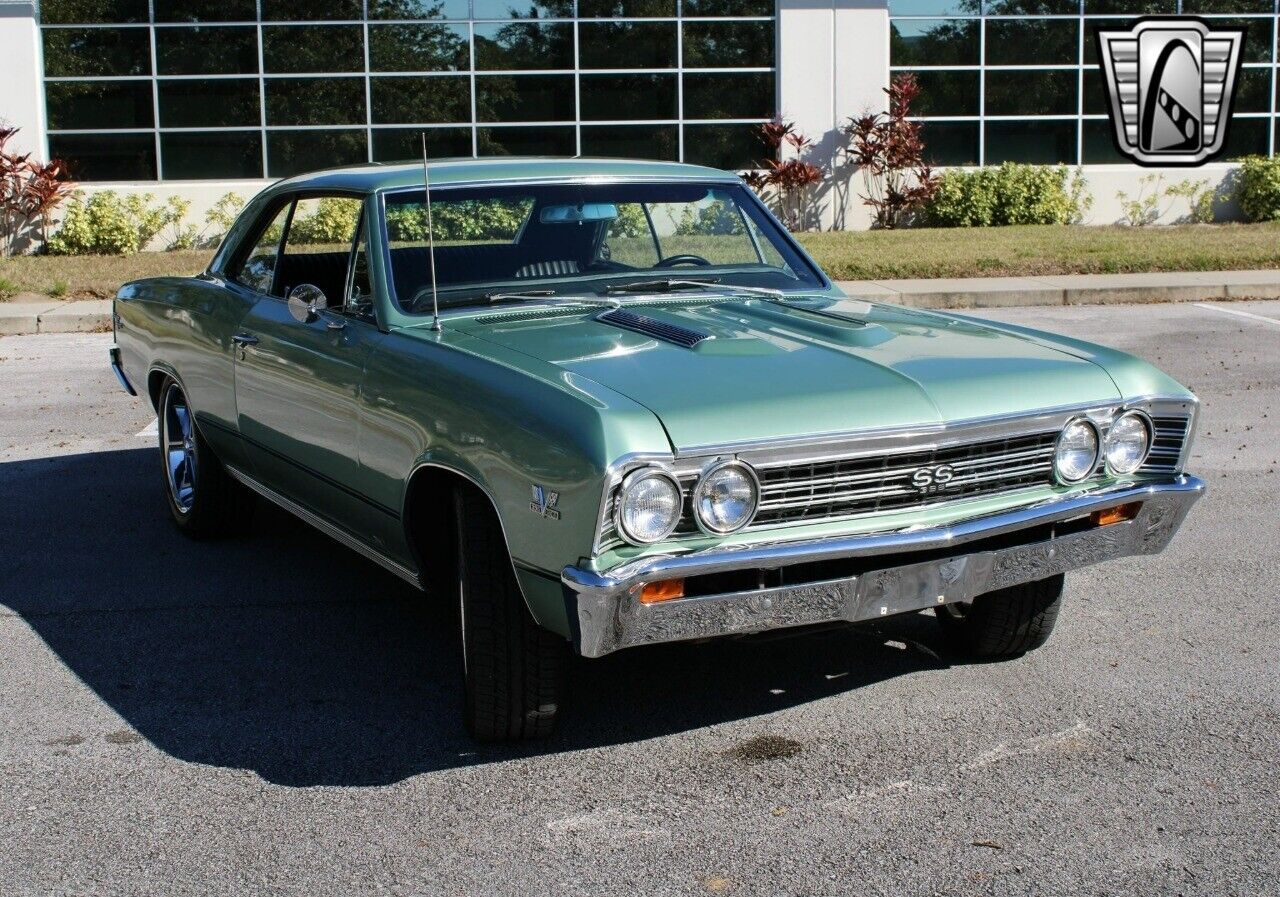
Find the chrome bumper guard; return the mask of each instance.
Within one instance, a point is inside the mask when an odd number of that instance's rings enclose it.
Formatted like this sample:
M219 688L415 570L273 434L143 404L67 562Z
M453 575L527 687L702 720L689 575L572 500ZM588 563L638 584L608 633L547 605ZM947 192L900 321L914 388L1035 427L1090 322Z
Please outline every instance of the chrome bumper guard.
M576 602L577 648L584 657L598 657L627 647L845 621L858 622L971 599L986 592L1030 582L1095 563L1127 556L1159 553L1167 545L1204 489L1203 481L1185 474L1160 483L1119 486L939 528L917 529L825 540L774 544L646 558L600 573L567 566L561 577L568 596ZM866 572L847 578L739 592L692 597L645 605L638 602L640 587L647 582L751 569L774 570L796 564L954 548L955 555ZM1012 547L964 553L963 544L1069 520L1134 501L1143 503L1134 519Z
M118 346L111 346L109 350L109 355L111 367L122 389L132 396L137 396L136 391L125 374L122 367L120 354L120 350Z

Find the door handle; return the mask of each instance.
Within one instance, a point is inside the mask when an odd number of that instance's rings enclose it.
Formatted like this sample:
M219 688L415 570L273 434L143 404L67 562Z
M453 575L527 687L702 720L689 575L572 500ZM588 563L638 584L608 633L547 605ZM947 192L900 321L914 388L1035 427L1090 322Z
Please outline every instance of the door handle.
M326 325L327 330L336 332L344 330L347 326L345 321L331 318L327 320Z
M251 346L259 343L259 338L247 333L238 333L231 338L234 343L243 346Z

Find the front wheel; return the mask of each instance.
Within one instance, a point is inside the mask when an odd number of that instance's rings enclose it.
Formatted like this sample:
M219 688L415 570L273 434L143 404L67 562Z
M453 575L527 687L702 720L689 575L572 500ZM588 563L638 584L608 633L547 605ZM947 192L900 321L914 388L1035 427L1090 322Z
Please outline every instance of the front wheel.
M569 650L566 640L538 626L529 613L515 575L503 534L494 512L483 495L461 488L455 496L459 553L459 580L466 725L472 737L482 741L514 741L546 736L553 730L559 711Z
M182 386L170 377L161 386L157 412L160 448L165 479L167 503L173 521L184 534L197 538L215 537L229 534L242 528L253 505L242 488L233 481L197 428L193 413Z
M990 592L976 597L973 601L936 607L935 613L946 638L958 652L976 657L990 658L1019 656L1046 643L1054 627L1062 602L1064 576L1060 574L1043 580Z

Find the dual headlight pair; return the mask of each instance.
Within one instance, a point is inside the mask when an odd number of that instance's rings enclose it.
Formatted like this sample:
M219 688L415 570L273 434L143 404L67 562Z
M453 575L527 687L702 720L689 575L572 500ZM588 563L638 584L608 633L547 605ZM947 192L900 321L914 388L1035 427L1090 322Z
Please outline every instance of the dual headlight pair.
M678 481L666 470L650 467L635 471L623 480L617 499L614 522L622 536L634 544L647 544L667 538L678 526L684 510L683 494ZM693 516L701 530L710 535L725 535L744 528L754 516L759 501L759 483L753 470L746 464L736 461L723 461L708 468L701 476L692 493Z
M1147 458L1153 437L1152 421L1141 411L1129 410L1116 417L1103 440L1097 425L1087 418L1075 418L1065 426L1057 442L1054 461L1055 476L1063 483L1077 483L1091 476L1096 470L1101 458L1108 473L1115 475L1126 475L1137 471Z

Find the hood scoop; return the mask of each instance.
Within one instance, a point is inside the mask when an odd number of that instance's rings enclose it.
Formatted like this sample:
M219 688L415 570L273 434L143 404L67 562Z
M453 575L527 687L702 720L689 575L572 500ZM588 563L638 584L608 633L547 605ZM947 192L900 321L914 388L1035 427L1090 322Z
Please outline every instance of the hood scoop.
M715 338L711 334L667 322L620 308L614 308L595 316L597 321L659 339L687 348L693 349L701 342Z

